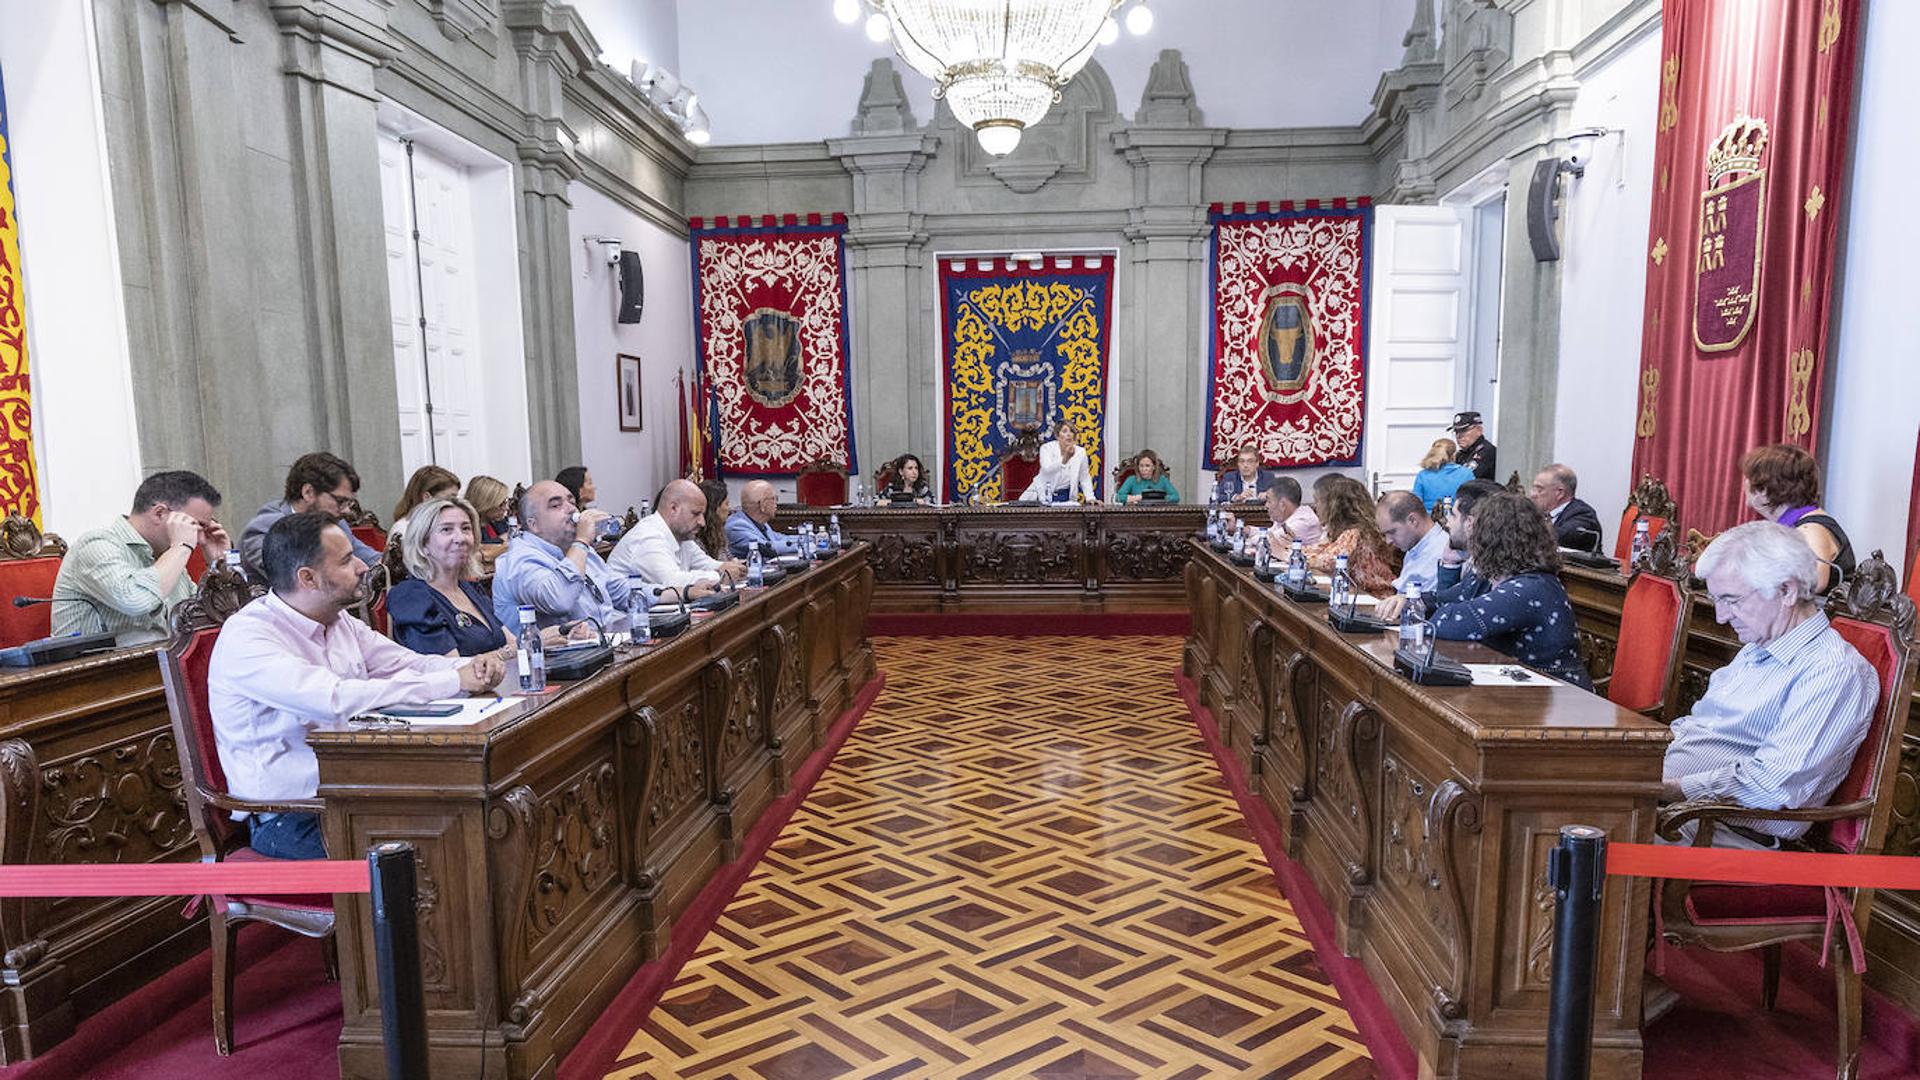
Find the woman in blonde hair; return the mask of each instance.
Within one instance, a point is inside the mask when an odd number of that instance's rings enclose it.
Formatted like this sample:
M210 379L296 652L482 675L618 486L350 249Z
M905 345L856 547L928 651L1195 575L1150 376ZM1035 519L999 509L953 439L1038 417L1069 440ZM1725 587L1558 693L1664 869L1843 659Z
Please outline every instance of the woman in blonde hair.
M420 653L471 656L495 651L512 652L517 644L512 633L499 622L488 596L476 585L479 516L469 502L456 496L428 500L410 514L401 550L409 578L394 585L386 594L392 637L403 646ZM556 626L543 633L544 643L560 645L565 639Z
M1452 439L1443 437L1434 441L1426 455L1422 459L1413 483L1413 492L1423 503L1430 515L1441 498L1452 499L1461 485L1475 477L1472 467L1455 463L1457 445Z

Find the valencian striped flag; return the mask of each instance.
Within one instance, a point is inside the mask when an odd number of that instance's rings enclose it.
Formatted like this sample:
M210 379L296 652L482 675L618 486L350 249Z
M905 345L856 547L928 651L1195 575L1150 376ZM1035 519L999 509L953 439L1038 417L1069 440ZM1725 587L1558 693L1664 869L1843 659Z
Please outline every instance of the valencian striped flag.
M17 216L12 179L12 155L3 77L0 77L0 510L17 513L41 524L32 436L31 386L28 362L20 226Z

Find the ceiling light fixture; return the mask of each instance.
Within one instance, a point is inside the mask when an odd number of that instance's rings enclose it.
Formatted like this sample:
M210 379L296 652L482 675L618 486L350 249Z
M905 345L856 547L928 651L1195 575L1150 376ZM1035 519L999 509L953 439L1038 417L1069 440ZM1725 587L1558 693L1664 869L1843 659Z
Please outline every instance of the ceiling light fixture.
M981 148L997 157L1013 151L1026 128L1041 121L1061 95L1061 89L1090 59L1097 44L1109 43L1119 35L1112 16L1127 0L860 0L870 12L865 30L876 41L891 40L898 55L910 66L935 81L934 97L945 99L957 119L975 132ZM1153 16L1141 1L1126 13L1127 28L1137 35L1147 32Z

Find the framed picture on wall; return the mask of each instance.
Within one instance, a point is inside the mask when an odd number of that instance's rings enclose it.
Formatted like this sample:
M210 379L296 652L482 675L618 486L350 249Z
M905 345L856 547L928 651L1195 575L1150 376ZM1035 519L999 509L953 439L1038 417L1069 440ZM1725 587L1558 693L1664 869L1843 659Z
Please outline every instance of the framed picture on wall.
M642 415L642 395L641 362L640 357L624 354L617 354L617 404L620 430L636 432L643 430Z

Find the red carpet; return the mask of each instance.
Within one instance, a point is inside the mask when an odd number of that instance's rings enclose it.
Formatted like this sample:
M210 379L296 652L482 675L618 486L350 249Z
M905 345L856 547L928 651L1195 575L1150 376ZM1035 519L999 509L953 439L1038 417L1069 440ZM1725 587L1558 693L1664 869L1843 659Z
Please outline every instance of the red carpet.
M669 950L663 957L642 966L560 1065L557 1080L598 1080L612 1067L624 1045L651 1010L721 914L885 685L885 673L877 673L830 731L826 743L809 756L796 773L787 793L772 803L743 841L740 858L722 867L672 926Z
M240 931L235 1000L235 1049L232 1057L219 1057L214 1049L210 999L211 961L205 952L81 1024L75 1035L38 1058L0 1071L6 1079L71 1080L77 1076L103 1080L191 1077L195 1080L329 1080L339 1076L336 1049L342 1022L339 986L325 981L320 944L272 927L255 924Z
M1190 627L1190 615L1184 611L1109 613L1043 612L1023 613L880 613L868 615L867 630L870 636L910 637L988 636L999 637L1054 636L1118 636L1145 635L1186 637Z
M1334 938L1332 916L1301 867L1285 856L1279 827L1264 803L1251 792L1235 761L1220 738L1214 716L1199 704L1194 683L1177 671L1174 676L1189 710L1278 882L1314 947L1316 958L1339 992L1340 998L1385 1080L1412 1080L1419 1072L1415 1053L1401 1032L1359 959L1342 957Z

